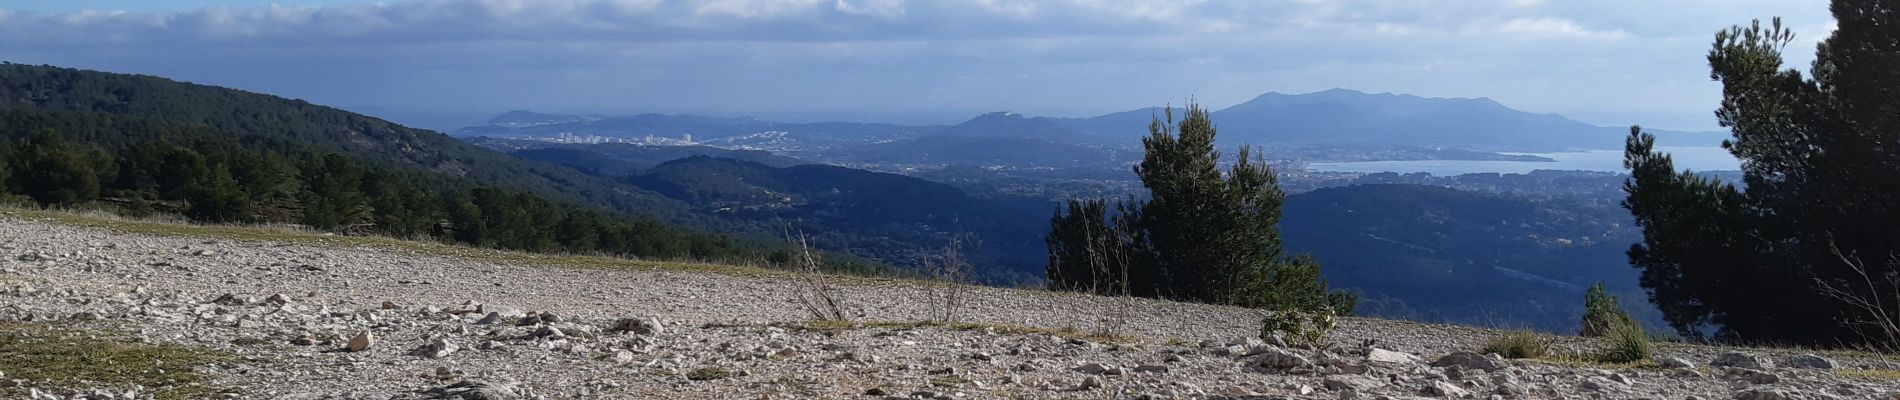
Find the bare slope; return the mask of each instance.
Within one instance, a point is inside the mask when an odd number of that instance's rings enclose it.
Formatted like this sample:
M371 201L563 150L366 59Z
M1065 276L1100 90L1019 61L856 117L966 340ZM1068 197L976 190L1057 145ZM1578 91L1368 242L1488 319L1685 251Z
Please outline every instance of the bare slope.
M966 288L965 325L925 326L906 322L926 319L925 285L904 281L836 278L861 322L850 326L811 324L792 302L798 286L783 273L732 267L527 255L367 238L341 238L247 228L193 227L32 212L6 212L0 219L0 340L24 327L73 333L78 338L124 335L132 342L195 348L230 356L191 369L209 376L206 386L244 398L420 398L471 393L558 398L828 398L908 396L983 398L1242 397L1374 398L1379 395L1544 398L1567 396L1729 398L1745 392L1864 398L1896 391L1874 358L1834 353L1834 369L1789 368L1781 351L1752 351L1769 365L1752 369L1707 366L1722 349L1672 345L1662 351L1696 365L1688 368L1578 366L1530 361L1467 360L1465 367L1447 368L1367 353L1375 348L1417 355L1427 362L1453 352L1477 349L1495 331L1368 319L1345 319L1327 352L1280 347L1244 340L1257 334L1257 316L1250 310L1169 302L1116 300L994 288ZM177 393L159 388L29 377L52 364L23 365L0 353L0 398L109 388L114 396ZM1089 335L1124 308L1128 322L1112 327L1118 338ZM364 352L336 351L365 331L373 338Z

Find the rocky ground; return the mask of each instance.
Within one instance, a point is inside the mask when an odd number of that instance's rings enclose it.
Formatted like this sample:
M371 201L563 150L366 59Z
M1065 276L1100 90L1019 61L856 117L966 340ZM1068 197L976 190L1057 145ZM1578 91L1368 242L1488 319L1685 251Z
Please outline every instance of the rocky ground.
M1659 344L1654 364L1619 366L1509 359L1473 353L1500 332L1473 328L1354 318L1342 319L1325 351L1259 341L1259 314L1245 309L1152 301L1131 301L992 288L964 288L956 324L928 324L939 288L896 280L838 279L855 324L816 324L796 302L803 286L779 273L714 271L655 263L645 268L576 267L493 257L489 251L424 251L415 246L343 246L274 239L253 240L141 234L48 221L43 213L0 213L0 327L35 327L89 337L115 333L140 343L177 346L229 356L196 368L223 397L283 399L562 398L1407 398L1900 399L1897 366L1871 355ZM0 398L143 398L175 395L161 387L134 387L108 379L82 382L24 378L36 366L0 360ZM1559 347L1576 350L1595 344L1567 337Z

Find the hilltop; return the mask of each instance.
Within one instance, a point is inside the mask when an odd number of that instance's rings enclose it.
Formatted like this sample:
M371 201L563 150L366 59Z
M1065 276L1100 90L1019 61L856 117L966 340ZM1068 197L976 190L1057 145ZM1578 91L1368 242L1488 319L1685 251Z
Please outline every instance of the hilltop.
M241 398L732 398L1355 398L1408 397L1549 398L1580 395L1613 398L1865 398L1896 395L1894 364L1864 354L1832 352L1815 356L1799 350L1739 349L1658 343L1655 364L1613 365L1534 360L1504 360L1470 353L1504 332L1464 327L1344 317L1323 350L1260 341L1257 312L1233 307L1057 294L1033 290L948 286L905 280L829 277L845 300L854 323L814 323L794 303L802 278L785 272L741 267L515 253L373 238L328 236L277 229L179 225L17 210L0 217L0 362L0 394L37 398L186 398L224 393ZM965 300L951 324L928 324L932 296L956 287ZM171 362L159 370L96 363L97 357L138 363ZM1557 337L1559 351L1586 351L1597 343Z

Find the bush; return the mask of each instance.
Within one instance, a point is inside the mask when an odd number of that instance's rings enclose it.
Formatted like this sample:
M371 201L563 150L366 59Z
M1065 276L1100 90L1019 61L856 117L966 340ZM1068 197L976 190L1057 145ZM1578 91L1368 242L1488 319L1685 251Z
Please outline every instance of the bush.
M1539 358L1549 354L1551 348L1555 341L1554 337L1527 330L1516 330L1494 339L1487 343L1481 351L1483 353L1495 353L1510 359Z
M1607 345L1596 357L1597 361L1607 363L1629 363L1649 359L1649 337L1643 328L1633 323L1622 323L1611 326L1604 336L1607 341Z
M1585 310L1582 320L1582 328L1578 335L1588 337L1604 336L1621 325L1634 325L1634 321L1618 304L1615 298L1610 296L1602 283L1598 282L1592 285L1586 293L1585 302Z
M1336 326L1333 310L1328 307L1322 307L1316 311L1284 310L1266 312L1264 317L1261 338L1270 342L1274 341L1276 334L1288 344L1318 348L1328 347L1327 337Z

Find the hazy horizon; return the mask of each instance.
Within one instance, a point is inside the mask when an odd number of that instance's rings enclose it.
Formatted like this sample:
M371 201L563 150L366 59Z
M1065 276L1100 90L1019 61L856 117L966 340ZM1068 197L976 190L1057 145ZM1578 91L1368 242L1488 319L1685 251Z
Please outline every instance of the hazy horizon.
M338 0L238 1L25 0L0 7L0 60L154 75L305 99L431 127L517 109L554 113L679 113L804 121L833 120L919 124L953 123L982 112L1007 110L1038 116L1079 117L1183 102L1191 96L1218 110L1266 92L1303 93L1335 88L1436 97L1485 97L1522 111L1558 114L1600 126L1640 125L1671 130L1713 130L1720 85L1708 80L1704 55L1715 30L1781 15L1800 35L1787 53L1799 68L1833 25L1820 1L1695 1L1685 4L1615 1L1571 3L1537 0L1446 2L1308 1L1104 2L815 0L783 1L550 0L425 0L374 2Z

